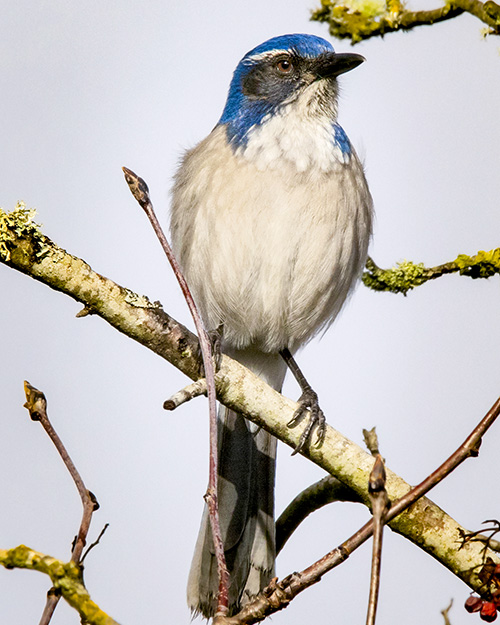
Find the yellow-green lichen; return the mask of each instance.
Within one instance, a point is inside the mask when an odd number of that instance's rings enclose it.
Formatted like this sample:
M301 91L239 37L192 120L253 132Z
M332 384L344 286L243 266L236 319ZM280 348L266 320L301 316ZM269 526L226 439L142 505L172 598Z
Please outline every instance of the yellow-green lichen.
M374 36L382 37L389 32L395 32L399 30L409 30L422 25L430 25L444 20L451 19L467 11L473 14L487 24L494 27L494 32L498 31L498 5L491 0L493 15L488 14L481 3L477 3L481 8L473 4L457 6L456 1L449 0L436 9L412 11L406 8L403 0L346 0L321 0L321 7L312 13L312 20L328 23L330 34L338 38L349 38L353 44Z
M410 290L426 282L440 277L445 274L456 273L473 278L488 278L496 274L500 274L500 247L487 252L480 250L474 257L462 253L453 261L429 269L421 263L416 264L409 261L404 261L389 269L381 269L369 257L366 263L366 270L363 274L362 281L367 287L377 291L387 291L406 294Z
M473 257L461 253L453 263L456 264L461 275L466 275L472 278L487 278L492 276L497 273L500 273L500 248L496 248L488 252L484 251L480 251Z
M83 582L81 566L72 561L64 562L30 549L23 544L13 549L7 550L0 550L0 564L9 569L19 568L35 570L49 575L54 587L59 590L68 604L77 610L83 622L93 625L119 625L112 618L99 608L91 598Z
M6 212L0 208L0 260L7 262L14 260L13 255L17 256L41 258L48 250L44 243L45 239L40 226L33 220L37 212L33 209L28 209L23 202L18 202L16 208L10 212Z
M357 43L381 29L381 19L389 15L394 18L393 12L388 10L386 2L382 0L345 0L341 2L334 0L321 0L321 8L312 13L312 20L329 23L330 34L338 38L350 38L353 44Z
M427 270L422 262L417 264L406 260L398 263L395 267L388 269L380 269L369 259L366 266L367 270L363 274L362 279L365 286L378 291L387 291L406 294L410 290L426 282L429 278L427 274Z

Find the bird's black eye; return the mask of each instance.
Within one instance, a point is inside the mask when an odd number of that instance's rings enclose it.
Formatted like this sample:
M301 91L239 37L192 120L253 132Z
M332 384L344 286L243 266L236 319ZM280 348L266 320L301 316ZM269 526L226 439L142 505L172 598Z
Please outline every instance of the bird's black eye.
M280 59L276 64L276 68L278 72L279 73L285 75L290 74L293 70L294 69L293 64L289 59Z

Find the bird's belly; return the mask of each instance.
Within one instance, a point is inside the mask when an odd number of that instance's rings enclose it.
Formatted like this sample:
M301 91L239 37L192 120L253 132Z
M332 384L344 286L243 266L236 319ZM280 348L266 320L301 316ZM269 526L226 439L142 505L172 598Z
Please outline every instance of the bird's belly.
M244 348L252 345L262 350L275 352L284 347L296 348L334 320L364 264L371 230L372 203L361 165L353 150L348 163L337 161L327 171L312 167L300 172L294 163L281 158L265 170L235 153L227 143L224 127L217 127L197 148L187 154L176 178L173 194L171 229L173 247L209 330L224 325L224 340L235 348Z
M360 237L361 222L364 216L357 197L352 197L338 186L344 180L338 176L336 181L326 181L316 189L314 184L280 187L275 182L271 185L259 184L257 194L247 187L238 204L217 205L217 217L211 220L210 237L202 236L197 246L200 258L204 258L204 282L192 278L205 319L211 328L224 323L224 339L238 349L252 344L266 351L276 351L285 347L294 348L310 339L315 333L333 321L361 270L369 237L369 226Z

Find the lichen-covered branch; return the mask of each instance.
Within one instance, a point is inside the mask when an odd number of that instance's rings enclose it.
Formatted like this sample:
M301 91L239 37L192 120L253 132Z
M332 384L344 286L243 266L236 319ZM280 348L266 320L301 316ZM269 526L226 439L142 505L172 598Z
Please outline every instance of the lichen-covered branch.
M97 314L121 332L142 344L169 361L194 380L199 378L200 364L198 360L199 348L196 337L188 330L165 313L160 303L154 302L123 287L97 273L83 260L68 253L44 235L39 226L33 221L35 212L20 203L14 211L7 213L0 209L0 262L22 272L83 304L85 314ZM81 310L78 316L84 316Z
M170 362L194 380L199 379L200 363L196 337L183 326L167 315L159 304L137 295L96 273L82 260L67 253L46 237L32 221L33 215L22 206L9 215L0 211L0 262L25 273L81 302L87 309L100 316L121 332L139 342ZM481 583L476 573L483 561L483 545L469 543L458 550L458 542L462 527L425 496L391 522L390 526L430 554L467 583L471 588L479 590ZM287 427L298 405L272 389L259 378L237 362L224 355L216 378L217 394L220 401L270 432L293 449L297 446L304 426ZM302 454L355 491L364 503L369 504L367 488L368 478L373 465L373 457L332 428L327 427L322 447L309 446ZM409 491L411 487L394 473L387 470L387 491L391 500L396 500ZM500 564L500 557L488 549L486 554Z
M410 261L403 261L389 269L380 269L372 259L368 258L366 265L366 270L361 278L365 286L377 291L385 291L405 294L410 290L427 282L449 273L458 273L475 279L480 278L488 278L496 274L500 274L500 247L488 252L480 251L475 256L470 256L463 254L459 255L455 260L432 268L427 268L421 263L416 264Z
M91 625L119 625L116 621L100 609L98 605L92 600L82 581L81 568L72 561L65 563L52 557L33 550L23 545L21 545L13 549L7 550L0 550L0 564L7 569L21 568L39 571L49 576L56 591L61 593L64 599L80 614L82 621Z
M449 0L441 7L430 10L412 11L407 9L405 4L399 0L321 0L321 7L313 12L311 20L328 23L330 34L337 38L349 38L353 45L363 40L376 36L382 37L389 32L410 30L418 26L429 25L454 18L465 12L472 14L489 27L487 33L500 35L500 6L492 0L488 0L484 3L479 0Z

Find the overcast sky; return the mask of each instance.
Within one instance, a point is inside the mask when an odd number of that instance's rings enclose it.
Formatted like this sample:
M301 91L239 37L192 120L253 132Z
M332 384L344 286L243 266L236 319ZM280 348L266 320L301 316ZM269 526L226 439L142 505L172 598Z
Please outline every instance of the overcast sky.
M116 282L161 301L168 313L191 326L185 305L150 228L124 182L120 166L127 165L146 179L164 224L168 224L168 192L181 151L205 137L220 117L233 69L246 51L272 36L289 32L307 32L328 37L327 26L308 22L314 0L231 2L40 1L19 0L3 5L0 26L0 206L11 210L18 199L35 208L47 236ZM123 625L190 623L184 591L208 479L206 402L201 398L172 414L162 411L162 401L187 382L179 372L96 317L74 318L80 307L70 299L0 265L0 337L1 341L0 410L0 549L23 544L67 561L80 518L80 500L52 445L24 408L23 379L46 392L51 418L85 480L102 505L92 521L91 540L108 521L111 528L86 562L85 579L94 600ZM368 62L341 78L340 121L364 160L377 214L371 253L378 264L386 267L404 258L431 265L500 246L500 70L499 39L482 40L480 22L466 15L451 22L372 40L355 48ZM455 449L500 394L500 291L498 277L482 282L449 275L404 297L370 292L361 286L330 331L299 354L300 365L318 393L329 423L361 445L361 428L376 425L388 466L413 484L421 480ZM378 624L442 624L441 611L453 596L452 625L470 624L473 618L461 608L469 590L427 555L387 530ZM272 620L277 625L364 623L371 545L366 545ZM477 530L484 519L499 517L498 490L499 425L484 439L480 457L464 464L430 496L464 526ZM349 536L370 516L363 506L335 504L313 515L292 538L277 563L280 577L305 567ZM49 579L35 572L1 570L0 575L0 621L12 625L36 624L43 609ZM278 513L298 491L324 475L320 469L280 445L276 497ZM79 624L78 614L61 604L52 622L56 625ZM288 380L284 394L297 399L299 389ZM333 41L338 52L351 49L346 41Z

